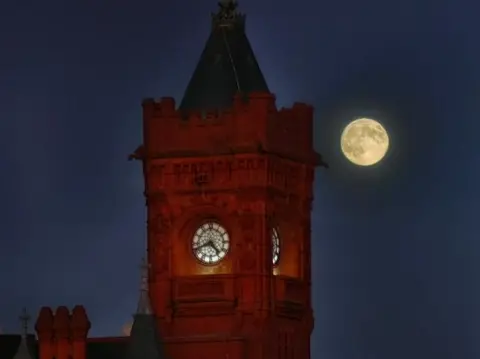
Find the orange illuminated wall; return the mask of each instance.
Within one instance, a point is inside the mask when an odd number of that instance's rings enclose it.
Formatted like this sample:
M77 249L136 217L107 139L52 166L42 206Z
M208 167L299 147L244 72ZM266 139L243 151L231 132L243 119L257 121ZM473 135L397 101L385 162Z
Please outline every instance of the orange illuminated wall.
M253 93L246 100L237 95L230 110L219 112L184 114L177 110L173 98L163 98L158 101L149 98L143 102L143 143L131 157L140 160L143 165L147 211L148 254L150 265L150 292L153 308L172 359L191 357L210 359L241 358L292 359L296 357L308 358L313 320L311 301L310 219L315 165L319 164L320 156L313 150L313 108L300 102L287 109L276 109L274 96L268 93ZM223 229L216 232L208 230L201 240L207 249L194 248L193 239L198 228L204 223L219 223ZM228 250L226 254L206 239L209 235L214 237L224 229L228 235ZM279 262L274 264L272 258L272 228L278 230L280 241ZM204 263L195 256L200 251L213 251L208 260L216 261L216 256L225 255L216 263Z
M70 314L67 307L61 306L56 309L55 314L50 307L43 307L40 311L35 328L37 332L39 349L39 359L86 359L86 345L88 332L90 328L90 323L83 306L75 306Z

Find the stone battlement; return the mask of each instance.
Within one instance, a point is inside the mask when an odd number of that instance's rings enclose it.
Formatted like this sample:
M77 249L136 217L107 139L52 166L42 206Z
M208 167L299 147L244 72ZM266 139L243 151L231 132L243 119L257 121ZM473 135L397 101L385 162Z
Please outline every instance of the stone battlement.
M204 155L209 152L216 153L227 153L240 149L261 149L270 152L277 152L296 157L302 157L309 156L312 148L313 114L313 108L307 104L296 103L290 108L277 109L275 102L275 96L269 93L254 93L245 98L238 95L234 98L232 108L223 111L199 112L192 112L186 113L177 109L174 98L149 99L143 100L144 144L145 155L153 157L175 153L191 154L200 153Z

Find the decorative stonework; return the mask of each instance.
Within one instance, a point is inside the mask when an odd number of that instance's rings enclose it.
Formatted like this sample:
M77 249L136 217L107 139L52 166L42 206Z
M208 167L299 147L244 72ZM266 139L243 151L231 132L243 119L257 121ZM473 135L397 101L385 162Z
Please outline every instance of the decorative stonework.
M218 281L204 281L200 282L193 282L179 283L177 287L177 295L179 298L196 297L201 297L205 298L218 296L222 296L225 290L222 282Z
M241 230L242 240L240 244L240 252L239 263L240 271L245 272L250 272L255 270L257 261L257 252L256 252L258 244L255 239L258 238L258 234L256 230L256 223L257 219L255 214L250 213L241 216L239 221Z
M169 232L171 228L172 222L171 218L170 217L163 214L158 214L149 219L148 222L148 229L150 233L155 235L162 236L166 236Z
M256 260L256 253L253 249L249 248L246 248L242 250L241 255L239 262L239 266L241 271L244 272L250 272L254 270L256 266L257 261Z
M170 246L169 239L171 232L173 222L172 217L169 212L169 208L165 207L160 208L151 208L150 210L151 214L147 224L148 232L148 250L152 253L154 260L150 262L152 266L152 272L153 276L161 275L169 271L170 265Z
M169 256L167 250L162 248L157 251L156 260L156 264L154 267L155 274L159 275L165 273L169 271Z
M255 229L255 219L254 215L250 214L246 214L241 216L239 221L241 228L244 233L244 238L253 238L253 236L251 232Z
M305 285L302 281L290 279L285 282L285 299L290 302L303 303L305 299Z
M309 223L305 220L310 213L312 192L315 166L318 161L312 142L313 107L297 102L292 107L278 109L273 94L269 91L244 33L245 16L237 11L237 0L219 0L219 10L212 15L212 35L190 83L202 82L206 73L221 80L232 69L224 66L230 55L237 57L244 70L239 72L248 93L233 95L239 90L235 83L220 92L200 86L188 86L183 102L176 106L174 98L148 99L142 103L143 143L129 158L141 161L145 182L145 194L148 210L148 255L151 266L150 286L153 308L169 353L182 357L247 357L251 359L278 357L308 357L311 325L301 322L307 312L311 317L310 299L309 258ZM231 236L231 250L219 265L206 266L195 259L191 239L202 220L216 219L225 225ZM271 229L279 225L280 240L290 252L282 252L277 275L272 275ZM238 348L225 341L220 353L215 339L205 333L218 333L241 338ZM305 344L296 345L296 326L305 326L310 333L304 334ZM275 331L283 333L278 339L281 353L276 353L271 342ZM297 281L285 284L282 280L300 277L303 273L304 288ZM218 93L229 96L228 100L214 98ZM46 332L38 336L47 338Z
M256 187L265 187L265 180L268 186L288 194L299 194L310 189L304 186L306 182L311 181L312 172L305 169L302 165L288 160L262 155L243 154L243 155L222 156L208 160L192 160L180 159L169 162L157 162L148 165L148 172L149 177L147 185L148 196L164 191L207 191L211 189L233 189L241 187L245 189Z

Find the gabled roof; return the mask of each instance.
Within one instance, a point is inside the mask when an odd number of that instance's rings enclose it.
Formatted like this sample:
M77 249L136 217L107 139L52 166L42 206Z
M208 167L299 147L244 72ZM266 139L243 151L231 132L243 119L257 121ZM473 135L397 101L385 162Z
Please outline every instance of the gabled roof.
M28 333L28 324L30 317L27 312L26 308L24 308L22 314L19 318L21 322L22 326L22 334L20 337L20 341L17 347L16 352L12 359L34 359L35 353L32 353L32 342Z
M20 336L20 342L18 346L17 351L13 358L14 359L34 359L32 352L31 345L31 341L29 344L29 341L25 335Z
M137 309L131 331L130 337L102 338L87 338L86 359L165 359L163 352L163 347L157 330L156 321L151 308L148 290L148 266L144 260L142 270L141 287ZM27 321L28 317L25 312L21 318L23 326L23 335L0 335L0 359L38 359L38 342L34 335L27 335Z
M12 359L15 357L19 350L22 340L24 340L22 335L14 334L2 334L0 337L0 359ZM37 347L35 335L31 334L26 337L26 342L29 349L29 353L33 359L37 357Z
M199 61L188 85L179 108L183 110L213 110L231 107L234 95L238 93L246 95L252 92L270 92L245 32L245 16L237 11L237 0L224 0L219 3L220 9L216 14L212 14L212 29Z

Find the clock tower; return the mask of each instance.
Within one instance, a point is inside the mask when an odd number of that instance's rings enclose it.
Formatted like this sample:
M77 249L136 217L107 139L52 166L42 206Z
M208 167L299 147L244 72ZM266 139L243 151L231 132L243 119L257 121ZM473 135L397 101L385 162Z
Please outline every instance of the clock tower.
M146 196L149 275L149 290L152 308L169 357L173 359L193 358L208 359L289 359L310 357L310 337L313 327L313 316L311 298L311 211L315 167L324 164L313 148L313 108L307 104L296 103L290 108L277 109L274 95L270 92L245 33L245 16L237 11L236 0L220 1L218 12L213 14L211 33L179 107L172 98L146 99L143 103L143 143L130 157L142 161Z

